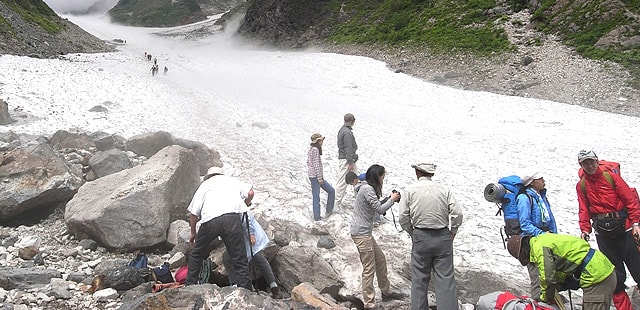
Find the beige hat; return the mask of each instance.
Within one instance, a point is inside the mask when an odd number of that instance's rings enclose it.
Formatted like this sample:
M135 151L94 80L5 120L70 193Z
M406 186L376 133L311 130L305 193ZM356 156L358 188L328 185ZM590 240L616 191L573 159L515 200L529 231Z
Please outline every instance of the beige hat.
M204 176L217 175L223 175L224 173L223 169L221 167L217 167L213 166L215 167L211 167L207 170L207 174Z
M524 186L529 186L533 181L544 177L543 176L540 172L535 172L535 173L521 177Z
M432 174L436 172L436 169L437 165L430 163L418 163L420 164L415 164L411 165L411 167L417 170L421 171L425 173L430 173Z
M314 133L311 137L312 144L313 143L315 143L319 141L320 140L324 140L325 137L323 136L319 133Z

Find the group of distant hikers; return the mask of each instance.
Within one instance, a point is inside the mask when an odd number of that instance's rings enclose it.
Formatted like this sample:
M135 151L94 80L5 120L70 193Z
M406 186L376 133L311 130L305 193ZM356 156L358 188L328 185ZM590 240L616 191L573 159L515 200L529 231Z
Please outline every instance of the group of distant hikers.
M150 71L151 71L152 76L158 75L159 67L157 63L157 58L153 58L151 54L144 52L144 57L147 61L151 61L153 59L153 64ZM168 67L166 66L164 66L163 73L163 75L167 75L168 71Z

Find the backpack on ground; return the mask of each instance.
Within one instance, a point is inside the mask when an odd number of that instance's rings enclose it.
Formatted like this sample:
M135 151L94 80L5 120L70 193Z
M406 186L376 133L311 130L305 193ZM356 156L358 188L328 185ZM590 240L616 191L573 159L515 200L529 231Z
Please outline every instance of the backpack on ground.
M175 282L170 269L170 265L167 261L161 265L150 270L152 271L151 275L154 281L157 282L166 283L170 283Z
M524 185L520 177L515 175L500 178L497 183L491 183L486 186L484 190L484 196L487 201L496 203L498 210L495 216L503 215L505 223L500 232L504 243L510 236L519 235L521 231L516 200L517 196L523 193L527 195L532 205L532 198L526 193Z
M211 283L211 275L212 271L216 269L218 265L209 258L207 258L203 260L202 267L202 268L200 272L197 284L202 284Z
M148 259L146 255L141 253L136 256L136 258L129 262L128 266L131 267L135 268L137 270L146 269L148 264Z
M494 292L481 296L478 300L476 308L478 310L493 310L497 309L502 310L557 310L552 306L525 296L517 296L508 291L503 292Z

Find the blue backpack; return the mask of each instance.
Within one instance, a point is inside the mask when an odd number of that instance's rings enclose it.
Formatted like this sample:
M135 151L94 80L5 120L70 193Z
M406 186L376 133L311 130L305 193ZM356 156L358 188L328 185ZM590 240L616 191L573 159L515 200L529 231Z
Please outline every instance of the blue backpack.
M503 214L505 224L501 229L501 235L503 238L503 242L511 236L520 234L521 232L519 221L518 210L516 200L517 195L525 193L532 203L532 199L525 191L523 183L520 177L515 175L500 178L497 183L491 183L486 186L484 192L485 199L490 202L494 202L499 208L496 214L496 216Z

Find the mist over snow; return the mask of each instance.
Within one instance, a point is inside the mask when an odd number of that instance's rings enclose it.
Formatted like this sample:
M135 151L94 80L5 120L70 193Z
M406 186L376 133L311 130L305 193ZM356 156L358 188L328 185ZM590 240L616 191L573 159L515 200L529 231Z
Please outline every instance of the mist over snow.
M549 199L561 233L578 235L576 185L578 178L577 152L582 148L592 149L603 159L621 161L623 178L632 186L640 186L640 144L638 118L602 112L555 102L452 89L393 72L382 62L363 57L311 52L265 51L236 42L222 32L196 41L152 34L179 32L179 28L169 29L135 28L110 25L105 18L64 16L103 40L123 39L128 41L117 53L68 55L62 59L46 60L6 55L0 56L0 98L8 101L10 110L18 107L32 116L2 129L18 132L49 135L57 130L74 128L120 134L126 137L149 131L164 130L178 137L200 141L221 152L225 170L253 184L255 189L254 212L272 221L295 221L306 227L312 227L311 192L306 172L306 154L312 133L319 132L326 136L323 153L325 179L335 186L338 167L336 136L344 114L351 111L356 117L354 132L359 148L359 167L362 172L375 162L387 168L383 193L401 189L415 181L412 162L433 162L439 166L434 179L448 183L464 211L464 222L454 242L454 259L456 271L500 272L500 277L513 280L515 286L528 287L527 271L503 249L499 233L503 218L496 216L497 207L483 199L484 185L510 174L541 170L546 181ZM345 289L360 294L360 267L355 246L349 236L350 210L337 207L338 213L324 223L334 234L337 246L322 255L345 278ZM410 239L406 233L397 232L388 213L387 220L373 232L387 257L391 285L408 294L410 284L399 275L410 256ZM152 63L144 59L145 51L158 59L159 76L152 77L150 71ZM48 1L50 5L81 5L84 1ZM95 105L106 106L108 113L88 112ZM166 77L162 72L164 65L169 69Z
M112 8L117 4L118 0L44 0L56 13L61 14L84 12L91 8L97 9L94 13L102 13L107 11Z

